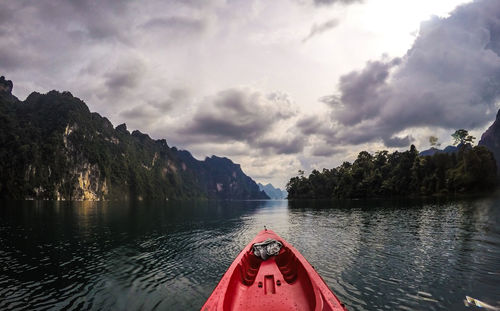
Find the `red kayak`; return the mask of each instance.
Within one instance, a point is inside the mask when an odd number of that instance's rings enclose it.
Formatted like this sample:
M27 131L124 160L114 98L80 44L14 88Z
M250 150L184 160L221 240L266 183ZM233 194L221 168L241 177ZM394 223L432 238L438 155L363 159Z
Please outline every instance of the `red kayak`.
M201 311L255 310L314 310L347 311L346 308L328 287L316 271L296 249L271 230L263 230L249 243L237 257L224 275L215 289L202 308Z

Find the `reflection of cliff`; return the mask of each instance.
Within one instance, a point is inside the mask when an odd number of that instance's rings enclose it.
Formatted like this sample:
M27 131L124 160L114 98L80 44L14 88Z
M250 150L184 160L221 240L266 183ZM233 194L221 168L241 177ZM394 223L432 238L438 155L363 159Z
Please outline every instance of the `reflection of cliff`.
M240 165L233 163L230 159L213 156L201 161L197 160L188 152L169 147L165 140L154 140L139 131L128 132L125 123L114 128L109 120L96 113L91 113L85 103L68 92L52 91L46 94L32 93L23 103L12 95L12 81L0 80L0 198L23 199L88 200L157 199L161 200L194 198L213 199L269 199L267 195L259 189L256 183L242 171Z

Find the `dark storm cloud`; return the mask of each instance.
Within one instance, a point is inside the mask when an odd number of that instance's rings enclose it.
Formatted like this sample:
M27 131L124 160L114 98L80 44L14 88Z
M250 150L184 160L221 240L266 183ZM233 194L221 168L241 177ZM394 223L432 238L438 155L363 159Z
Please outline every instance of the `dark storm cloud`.
M175 107L183 107L189 102L191 95L190 91L186 89L180 88L173 88L169 93L167 98L163 100L159 101L155 100L149 102L148 104L156 109L159 113L164 113L172 111Z
M257 142L256 145L259 149L268 150L275 154L295 154L303 151L304 147L305 147L306 141L305 137L301 136L297 136L290 140L270 139L265 139Z
M351 125L356 124L363 120L371 118L377 114L384 94L380 94L380 89L386 86L386 81L389 75L389 70L400 62L398 58L390 61L382 61L368 62L366 67L360 72L355 71L341 77L339 83L339 89L341 93L340 98L331 97L329 104L333 106L337 104L341 103L343 107L337 107L337 112L336 119L344 125Z
M148 30L155 29L155 35L161 35L164 41L184 35L202 32L206 27L208 18L204 15L211 4L198 5L195 0L188 3L181 1L148 1L146 5L138 1L90 0L48 0L32 1L20 0L18 1L0 1L0 70L7 70L11 73L18 72L22 75L29 74L34 81L34 74L43 72L44 79L56 79L72 70L76 72L89 63L107 58L109 63L128 53L136 53L141 47L137 45L144 36L145 26ZM165 12L176 12L181 11L188 16L196 14L199 18L193 18L176 16L164 17ZM103 74L108 68L102 67L94 73L94 78Z
M237 89L229 89L219 93L206 104L202 104L194 115L193 122L186 128L181 131L182 134L193 135L211 136L215 139L224 141L229 139L239 141L244 140L253 142L256 138L266 133L275 122L281 119L287 119L293 115L289 102L270 99L260 93L247 90Z
M144 105L140 106L136 106L130 109L124 110L119 114L125 117L133 123L136 122L149 122L153 119L155 119L158 117L158 113L154 108L153 110L150 106Z
M411 137L393 138L400 132L413 127L432 126L450 129L463 128L471 129L483 126L494 118L497 103L500 98L500 11L500 2L493 0L481 0L458 7L448 18L434 17L421 24L420 32L412 47L404 57L392 59L385 57L378 61L368 62L362 70L349 73L341 77L339 83L340 95L321 98L331 107L333 123L341 124L333 140L350 142L356 144L382 140L388 146L407 146L411 141Z
M303 135L307 135L320 134L327 136L332 134L332 130L327 126L328 122L323 118L316 116L306 116L298 120L295 125Z
M304 43L313 37L317 35L319 35L338 26L339 22L337 19L332 19L320 24L314 24L311 28L310 32L309 33L302 41Z
M188 90L179 88L174 88L169 93L166 99L162 100L163 101L152 100L142 103L129 109L126 109L120 112L120 115L124 117L132 124L142 124L146 123L150 124L155 122L165 116L165 114L171 112L174 108L179 106L182 107L189 100L190 94Z
M117 90L125 88L133 88L138 84L139 80L138 73L134 71L115 71L117 72L112 72L105 75L106 80L105 84L107 88L113 90Z
M303 134L308 135L314 134L318 132L318 128L321 126L321 122L319 120L316 116L308 116L310 117L305 117L299 120L298 121L296 125L301 131Z
M407 136L401 138L399 137L385 138L384 141L385 146L390 147L398 148L401 147L406 147L410 146L411 142L413 142L414 139L411 136L407 135Z
M125 35L130 25L124 18L131 2L127 1L115 1L109 0L105 1L91 0L87 1L79 0L68 1L64 0L55 0L51 1L41 1L36 3L32 2L20 1L21 3L28 4L20 10L29 10L34 16L35 20L42 21L48 25L57 26L61 27L58 32L68 31L72 25L79 31L85 34L88 38L100 40L104 39L108 40L112 38L123 40L127 37Z
M143 79L145 68L144 64L139 59L126 59L117 65L117 67L103 74L104 83L100 89L95 91L106 97L116 99L130 93L130 91L138 88Z
M128 34L130 29L127 14L130 2L126 1L69 1L63 0L43 1L0 1L0 69L7 70L11 73L17 73L30 76L32 83L44 79L57 78L96 56L91 50L98 44L111 45L118 42L123 43L129 42Z
M345 151L344 149L327 145L316 145L312 150L312 155L318 157L330 157L334 155Z
M175 88L170 91L170 96L171 100L176 101L183 101L189 98L190 94L189 90L181 88Z
M220 142L223 142L227 140L253 140L258 136L264 133L267 124L263 121L258 119L247 120L243 123L235 122L235 120L222 118L218 116L207 114L200 114L195 117L193 125L180 133L191 135L196 135L211 136L213 137L212 141L216 140Z
M150 105L154 107L160 112L167 112L172 110L175 103L175 101L171 99L169 99L164 101L158 102L151 102Z
M203 20L177 16L167 17L155 18L151 19L139 27L148 30L173 30L182 33L196 33L204 31L207 25L206 21Z
M18 68L24 64L25 64L27 59L29 59L25 53L19 50L15 47L4 42L0 42L0 68L4 70L12 70Z
M262 138L270 133L278 122L289 119L296 114L288 97L280 93L273 93L266 95L246 89L229 89L219 93L200 105L191 122L184 128L178 131L185 141L199 142L208 140L212 142L223 143L236 141L246 143L251 147L282 154L288 154L302 151L305 143L304 138L296 136L282 139L272 138Z

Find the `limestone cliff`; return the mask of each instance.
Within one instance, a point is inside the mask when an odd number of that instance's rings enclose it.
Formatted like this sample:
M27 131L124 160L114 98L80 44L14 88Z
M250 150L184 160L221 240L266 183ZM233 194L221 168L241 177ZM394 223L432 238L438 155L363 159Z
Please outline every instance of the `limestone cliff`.
M0 81L0 198L73 200L174 199L194 198L217 199L268 199L267 195L261 191L252 179L244 174L239 165L226 158L211 157L199 162L188 152L170 148L165 140L153 140L146 134L137 131L129 132L124 124L114 127L109 120L96 113L91 113L85 103L68 92L52 91L46 94L32 93L23 103L12 95L13 83L2 77Z
M497 166L497 170L500 170L500 111L499 109L495 120L492 124L482 135L480 140L478 144L487 147L494 155L496 160Z

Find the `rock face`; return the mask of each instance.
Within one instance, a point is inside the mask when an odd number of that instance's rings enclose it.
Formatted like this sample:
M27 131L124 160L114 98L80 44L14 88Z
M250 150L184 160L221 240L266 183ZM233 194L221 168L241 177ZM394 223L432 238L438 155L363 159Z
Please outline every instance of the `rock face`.
M175 147L171 149L176 150L176 155L181 164L179 170L184 174L188 174L198 181L200 187L202 192L207 194L209 198L223 199L227 198L238 199L269 199L265 192L261 191L255 182L243 172L239 164L235 164L228 158L215 156L207 157L203 162L196 159L187 151L182 150L178 151Z
M13 84L12 81L8 80L6 80L4 76L1 76L0 79L0 93L12 94L11 93L13 88Z
M500 169L500 109L497 113L496 119L493 123L482 135L480 140L478 144L486 147L493 153L496 160L497 166L497 170Z
M128 132L125 123L114 128L109 120L96 113L91 113L85 103L68 92L52 91L46 94L32 93L23 103L11 94L13 83L0 77L0 198L19 199L86 200L157 199L186 199L191 198L214 199L265 199L269 198L250 177L246 176L239 165L226 158L213 156L202 161L195 159L189 152L170 148L165 140L154 140L139 131Z
M265 185L258 183L259 189L265 192L271 199L276 200L281 200L286 199L288 194L286 191L282 190L279 188L275 188L272 184L268 183L269 184Z

